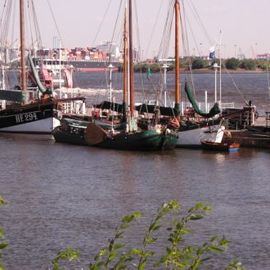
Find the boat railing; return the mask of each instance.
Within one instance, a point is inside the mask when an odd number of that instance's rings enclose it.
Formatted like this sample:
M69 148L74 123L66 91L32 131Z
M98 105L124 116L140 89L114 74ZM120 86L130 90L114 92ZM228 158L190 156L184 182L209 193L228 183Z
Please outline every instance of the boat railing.
M199 109L204 111L208 113L211 107L212 108L214 106L214 102L207 102L209 103L202 102L198 102L198 105ZM184 112L187 108L191 108L192 106L193 105L189 102L186 102L182 101L180 105L180 108L183 115L184 113ZM233 102L231 103L222 103L221 106L222 104L221 108L235 108L235 104ZM174 103L173 102L172 107L174 107Z
M222 103L222 108L235 108L235 103L233 102L229 103Z

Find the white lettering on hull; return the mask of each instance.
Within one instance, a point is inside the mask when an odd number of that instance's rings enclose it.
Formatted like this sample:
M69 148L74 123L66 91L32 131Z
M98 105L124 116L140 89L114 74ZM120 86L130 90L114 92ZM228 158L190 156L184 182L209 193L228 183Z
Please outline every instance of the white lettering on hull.
M30 112L28 113L23 113L17 114L15 115L16 121L16 123L21 123L34 121L39 119L38 118L36 112Z

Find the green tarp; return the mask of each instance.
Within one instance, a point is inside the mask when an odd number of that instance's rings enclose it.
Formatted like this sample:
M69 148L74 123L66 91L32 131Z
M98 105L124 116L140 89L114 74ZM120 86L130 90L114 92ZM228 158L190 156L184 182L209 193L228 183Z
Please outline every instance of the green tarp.
M192 105L193 108L196 113L203 117L210 118L220 113L221 112L219 107L218 103L215 103L211 109L210 109L209 113L204 112L199 108L197 103L193 95L192 94L191 90L187 82L185 82L185 91L189 100Z

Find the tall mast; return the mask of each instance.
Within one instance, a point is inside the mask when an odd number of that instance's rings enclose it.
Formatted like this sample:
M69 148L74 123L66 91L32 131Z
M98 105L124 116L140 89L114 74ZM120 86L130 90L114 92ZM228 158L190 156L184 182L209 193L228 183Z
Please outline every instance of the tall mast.
M127 17L127 6L125 9L124 28L124 35L123 39L124 47L124 53L123 60L124 58L123 65L123 121L126 121L126 112L127 100L128 82L128 40Z
M25 58L25 30L24 11L24 0L20 0L20 51L21 57L20 61L21 67L21 81L20 79L21 89L25 92L27 87L26 82L26 77Z
M129 0L129 80L130 98L130 111L131 117L134 116L134 78L133 59L133 40L132 35L133 37L132 28L132 0Z
M175 6L174 4L175 14L175 104L176 116L179 116L180 114L180 95L181 91L180 86L180 54L179 43L180 45L179 39L179 35L180 29L179 25L180 19L180 5L179 0L175 0Z
M222 40L221 42L222 35L222 31L220 30L219 46L219 59L220 57L219 62L220 62L219 65L220 66L219 69L220 67L219 72L219 87L220 89L219 88L220 93L218 94L220 94L219 103L220 108L222 108L222 63L221 52Z

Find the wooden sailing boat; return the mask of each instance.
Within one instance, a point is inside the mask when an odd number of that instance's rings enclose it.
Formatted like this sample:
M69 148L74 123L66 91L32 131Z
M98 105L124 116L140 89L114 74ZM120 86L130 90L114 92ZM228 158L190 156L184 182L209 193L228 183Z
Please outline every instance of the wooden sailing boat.
M16 90L0 90L0 99L10 101L11 103L0 111L0 132L13 133L36 134L51 134L52 130L57 126L61 124L58 116L59 112L58 108L59 102L64 102L64 100L57 100L52 97L52 93L49 93L46 88L39 87L38 91L28 91L27 86L26 70L25 47L25 35L24 4L24 0L20 0L19 11L20 9L20 65L21 69L20 76L20 87ZM40 97L38 92L40 91L41 95ZM33 98L34 95L37 98Z
M200 147L201 145L200 138L201 140L201 133L208 130L208 118L213 116L220 112L218 108L214 107L209 113L205 113L199 110L198 105L197 108L197 113L203 114L204 119L198 122L194 123L190 123L190 121L187 121L180 112L181 95L180 72L180 0L174 0L174 17L175 29L174 37L175 42L174 46L175 60L175 103L174 108L170 107L166 107L154 105L144 104L135 107L141 113L150 113L154 114L157 109L163 117L163 122L167 124L169 128L175 130L179 134L177 142L177 147ZM185 89L189 98L193 98L193 102L192 105L197 105L195 99L193 97L187 83L186 82ZM111 107L111 103L103 103L99 106L107 109ZM220 121L216 121L217 127Z
M20 0L20 7L19 5L20 13L20 68L21 66L20 75L20 87L17 91L11 90L0 90L0 98L6 100L13 101L10 105L0 111L0 132L17 133L47 133L51 132L54 122L57 121L54 117L54 104L52 100L48 99L42 101L37 103L36 102L28 103L27 100L27 96L30 92L27 92L27 86L25 62L25 34L24 7L24 1Z
M148 126L145 130L138 127L137 122L138 119L135 115L135 97L134 84L133 51L132 24L132 0L128 0L128 36L127 33L127 24L125 18L124 49L124 82L123 86L124 90L123 99L124 116L123 119L125 128L121 130L110 130L106 131L93 123L90 123L86 130L85 139L89 145L94 145L99 147L126 150L150 150L173 149L175 146L177 139L177 135L172 131L160 125ZM126 110L127 100L127 86L129 80L129 92L130 99L129 110Z
M180 115L180 102L181 98L180 69L180 11L180 4L179 0L175 0L174 8L175 20L175 96L174 119L173 125L178 132L179 136L178 135L177 147L200 147L201 144L200 139L202 133L208 130L208 121L204 120L194 124L190 124L189 121L184 121ZM208 118L220 113L220 111L216 103L209 113L204 113L197 108L196 112L203 116ZM192 95L187 82L185 84L185 92L187 93L188 97L192 103L192 105L197 106L196 102ZM219 120L218 120L216 124L219 124Z
M125 19L124 44L124 60L123 101L123 113L122 126L117 129L112 128L106 129L102 127L94 122L88 124L87 128L81 126L80 131L84 130L84 137L86 144L99 147L105 148L125 150L153 150L172 149L175 147L177 139L177 135L165 126L157 125L149 125L143 129L138 127L137 121L138 121L135 111L134 74L133 76L133 53L132 30L132 0L129 0L128 16L126 14L124 18L128 17L128 30L127 29L127 20ZM76 143L77 135L75 134L70 134L72 129L64 129L60 127L55 130L54 134L55 140L63 142ZM129 81L129 88L130 94L129 107L127 110L127 90ZM84 141L80 141L80 144L84 144Z

